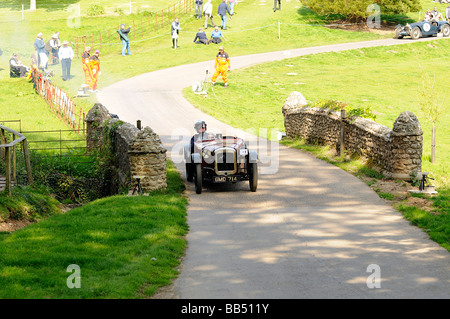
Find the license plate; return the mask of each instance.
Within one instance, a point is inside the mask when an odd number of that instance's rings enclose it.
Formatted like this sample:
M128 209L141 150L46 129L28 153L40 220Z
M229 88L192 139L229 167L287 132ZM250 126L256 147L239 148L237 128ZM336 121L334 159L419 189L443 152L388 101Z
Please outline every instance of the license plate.
M234 182L236 182L240 180L239 176L215 176L213 180L215 184L216 183Z

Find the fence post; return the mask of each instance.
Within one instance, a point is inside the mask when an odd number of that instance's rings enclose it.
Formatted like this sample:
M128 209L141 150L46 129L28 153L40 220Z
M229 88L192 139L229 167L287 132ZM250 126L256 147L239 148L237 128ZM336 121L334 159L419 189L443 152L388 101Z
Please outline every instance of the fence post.
M10 153L10 149L11 148L7 147L5 149L5 165L6 181L5 190L9 195L13 194L11 192L11 172Z
M28 144L26 138L22 143L24 153L24 157L26 168L27 173L28 185L30 185L33 183L33 179L31 170L31 166L29 154Z
M340 157L344 156L345 147L344 144L344 129L345 109L341 109L340 126Z

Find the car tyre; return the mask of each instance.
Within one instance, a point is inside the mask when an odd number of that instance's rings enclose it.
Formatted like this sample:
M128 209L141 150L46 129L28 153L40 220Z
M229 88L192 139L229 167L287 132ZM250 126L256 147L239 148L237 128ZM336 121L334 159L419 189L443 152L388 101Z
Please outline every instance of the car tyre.
M185 164L186 168L186 178L188 182L193 182L193 174L192 165L191 163L187 163Z
M195 186L195 190L197 194L201 194L202 190L202 175L201 164L195 164L194 180Z
M450 35L450 26L448 24L444 24L441 28L441 33L442 33L444 37L449 37Z
M397 39L401 39L405 36L401 35L400 34L400 33L402 29L402 27L397 27L395 30L395 38Z
M249 183L250 189L252 192L256 192L258 183L258 172L257 163L249 163Z
M411 38L414 40L416 40L420 38L422 34L422 33L419 27L414 27L411 32Z

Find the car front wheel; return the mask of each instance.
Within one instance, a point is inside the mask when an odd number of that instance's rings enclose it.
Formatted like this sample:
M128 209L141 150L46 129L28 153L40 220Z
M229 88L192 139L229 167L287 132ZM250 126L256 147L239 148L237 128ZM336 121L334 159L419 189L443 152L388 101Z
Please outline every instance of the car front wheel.
M195 190L197 194L201 194L202 190L202 175L201 164L195 164L194 179L195 186Z
M400 35L400 33L402 29L402 27L399 27L395 29L395 38L398 39L402 39L403 37L403 35Z
M450 26L447 24L446 24L442 26L441 31L444 37L449 37L450 35Z
M418 27L414 27L411 32L411 38L414 40L416 40L420 38L422 34L420 28Z
M249 182L250 190L253 192L255 192L257 188L258 180L258 172L257 163L250 163L249 166Z

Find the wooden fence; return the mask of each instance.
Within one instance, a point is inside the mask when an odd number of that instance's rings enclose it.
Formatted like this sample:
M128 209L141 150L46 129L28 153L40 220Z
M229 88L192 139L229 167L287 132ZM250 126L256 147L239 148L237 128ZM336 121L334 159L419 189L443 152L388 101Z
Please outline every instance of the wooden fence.
M146 15L142 15L133 19L129 24L132 28L129 35L130 41L143 40L151 37L152 33L157 31L170 25L176 17L182 16L192 10L195 5L195 0L180 0L179 2L165 9L156 12L152 12ZM83 52L86 46L97 49L101 49L115 45L121 44L118 33L116 31L119 27L117 25L117 29L113 29L105 31L99 31L86 35L76 36L72 42L74 53L78 59Z
M16 145L22 142L22 148L24 153L25 165L27 173L28 183L31 184L32 182L32 177L30 160L29 156L27 140L24 135L13 130L5 126L0 125L0 159L4 160L5 166L5 189L9 196L11 193L11 185L15 184L16 180ZM8 142L9 137L8 135L12 136L12 141Z

